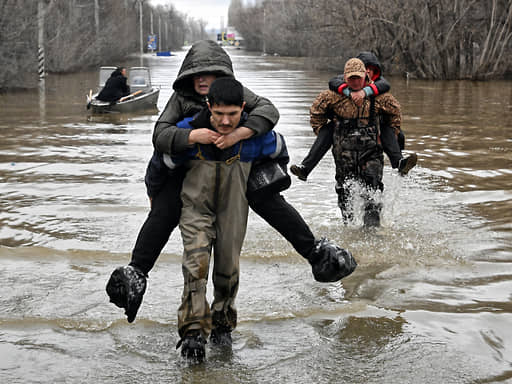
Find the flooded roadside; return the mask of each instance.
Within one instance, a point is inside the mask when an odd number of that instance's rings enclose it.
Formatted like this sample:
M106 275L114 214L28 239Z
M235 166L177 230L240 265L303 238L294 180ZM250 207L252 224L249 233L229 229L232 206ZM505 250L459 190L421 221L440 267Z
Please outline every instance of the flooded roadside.
M176 313L181 293L181 238L176 230L149 279L149 287L136 323L130 326L117 308L107 302L104 286L112 268L126 263L148 208L142 176L152 151L151 133L158 114L91 118L85 112L85 95L96 80L95 73L48 77L43 111L37 92L0 95L2 105L0 159L1 228L0 233L0 274L7 287L1 295L0 324L0 380L8 382L110 382L120 378L126 382L174 381L204 383L212 381L254 383L288 382L415 383L472 383L505 382L512 379L511 313L512 271L512 164L510 122L512 82L426 82L391 78L392 92L402 104L406 149L418 153L419 165L404 179L386 166L383 225L375 234L361 231L361 221L347 227L341 223L334 190L332 157L327 155L305 183L295 180L285 196L303 215L316 235L329 237L354 252L359 264L356 273L338 284L314 283L308 266L279 235L251 211L242 260L241 284L238 299L239 322L231 355L207 346L208 362L203 367L187 367L177 353ZM301 160L314 139L308 123L308 107L333 73L304 71L295 59L257 56L240 51L231 51L237 77L252 90L271 99L282 113L277 129L285 135L293 163ZM177 57L145 59L152 71L154 83L161 85L160 110L164 108L184 52Z

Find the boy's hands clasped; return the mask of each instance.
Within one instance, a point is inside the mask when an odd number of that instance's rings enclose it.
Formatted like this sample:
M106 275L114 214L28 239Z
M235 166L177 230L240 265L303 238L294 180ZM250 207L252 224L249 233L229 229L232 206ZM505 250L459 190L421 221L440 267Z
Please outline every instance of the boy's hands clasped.
M209 144L213 143L221 136L219 133L207 128L200 128L191 130L189 136L189 141L188 139L189 144L197 144L195 143L204 144Z
M245 127L239 127L229 134L223 135L217 132L207 128L200 128L192 130L190 133L188 142L191 144L199 143L202 144L212 144L216 145L220 149L225 149L230 147L242 140L250 138L254 133L252 129Z

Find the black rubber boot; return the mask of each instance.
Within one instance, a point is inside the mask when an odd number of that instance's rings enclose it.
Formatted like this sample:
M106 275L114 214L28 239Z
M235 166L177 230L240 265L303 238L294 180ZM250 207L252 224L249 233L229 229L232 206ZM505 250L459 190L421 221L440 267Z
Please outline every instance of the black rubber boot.
M138 268L131 266L122 266L124 267L119 267L114 270L107 284L106 289L107 293L110 297L110 301L120 308L124 308L128 323L133 322L140 306L146 289L146 276Z
M405 158L400 159L398 170L400 174L400 175L405 176L417 163L417 155L414 153L409 156Z
M335 282L351 274L355 269L357 264L351 253L326 239L323 238L317 241L314 249L308 260L312 267L313 275L316 281L323 282Z
M363 218L363 223L364 227L368 228L372 228L379 227L380 225L380 216L381 208L382 208L381 204L369 203L368 203L365 208L365 212Z
M298 177L299 179L303 181L307 181L308 172L307 171L305 166L301 164L295 165L297 164L293 164L290 168L291 173Z
M217 327L212 330L210 337L210 342L215 345L222 346L227 346L231 347L232 343L231 330L227 328L223 327Z
M199 330L192 330L187 332L183 338L177 343L176 350L181 346L181 356L186 359L192 362L200 363L204 361L205 357L205 347L206 341Z

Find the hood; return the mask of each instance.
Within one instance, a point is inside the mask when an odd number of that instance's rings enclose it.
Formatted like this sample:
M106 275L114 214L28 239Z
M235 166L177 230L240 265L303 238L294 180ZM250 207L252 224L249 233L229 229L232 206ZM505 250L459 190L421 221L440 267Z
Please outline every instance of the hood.
M357 58L361 60L365 65L366 66L371 65L377 68L378 68L378 72L379 77L382 73L382 70L381 65L375 54L371 52L367 51L363 51L357 55Z
M121 72L121 70L122 69L118 68L116 69L111 73L110 77L116 77L123 76Z
M204 40L194 43L187 53L184 59L176 79L173 84L173 88L176 92L189 97L195 95L192 82L192 77L197 74L204 72L213 73L220 77L227 76L234 77L233 69L231 59L224 49L215 42L210 40Z

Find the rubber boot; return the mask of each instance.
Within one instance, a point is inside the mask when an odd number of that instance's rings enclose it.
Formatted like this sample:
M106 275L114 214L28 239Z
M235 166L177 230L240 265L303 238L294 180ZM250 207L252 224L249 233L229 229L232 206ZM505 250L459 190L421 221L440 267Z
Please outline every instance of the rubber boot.
M357 264L351 253L326 239L324 238L317 240L314 249L308 260L312 267L312 272L316 281L323 282L335 282L351 274L355 269Z
M128 323L133 322L140 306L146 289L146 277L142 271L135 267L131 266L122 266L124 267L119 267L114 270L107 284L106 289L107 293L110 297L110 301L120 308L124 308Z

